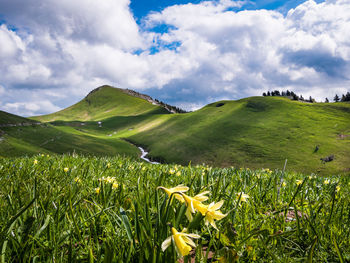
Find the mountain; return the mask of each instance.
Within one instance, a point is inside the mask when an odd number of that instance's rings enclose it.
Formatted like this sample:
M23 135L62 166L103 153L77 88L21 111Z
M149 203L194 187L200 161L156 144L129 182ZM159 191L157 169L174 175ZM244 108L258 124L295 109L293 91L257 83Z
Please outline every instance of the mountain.
M84 99L73 105L67 108L55 113L47 115L32 117L32 119L46 122L59 121L97 121L116 116L130 116L152 114L166 114L170 112L157 104L149 96L138 93L131 93L130 91L116 88L109 86L102 86L90 92Z
M187 164L191 162L195 164L206 163L215 166L233 166L238 167L282 169L287 158L287 169L302 172L312 172L325 175L335 173L350 173L350 103L311 103L299 102L280 97L252 97L234 101L221 101L210 104L192 113L172 114L149 97L132 91L103 86L93 91L78 103L61 111L48 115L33 117L33 121L41 121L45 124L28 127L9 127L1 128L6 134L7 149L4 141L0 142L0 156L40 153L60 153L76 151L87 154L107 155L122 154L138 157L139 151L135 145L140 145L149 150L151 158L165 162ZM331 157L332 161L323 163L320 159Z

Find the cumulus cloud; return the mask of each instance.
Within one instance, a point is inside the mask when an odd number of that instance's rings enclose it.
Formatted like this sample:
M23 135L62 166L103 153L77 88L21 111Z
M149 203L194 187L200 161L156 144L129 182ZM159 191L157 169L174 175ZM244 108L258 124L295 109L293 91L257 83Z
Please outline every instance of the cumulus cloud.
M0 0L0 11L6 22L0 26L0 84L5 91L1 95L0 108L25 116L52 112L75 102L97 86L105 84L142 91L152 96L189 109L194 109L219 99L234 99L254 95L260 95L263 91L275 89L287 89L323 100L326 96L330 98L337 93L344 93L349 86L350 54L350 2L343 0L331 0L320 3L310 0L283 14L277 11L259 10L243 11L245 1L221 0L170 6L159 12L150 13L139 26L129 8L130 0L96 2L92 0L61 1L53 0ZM165 29L159 32L159 25Z

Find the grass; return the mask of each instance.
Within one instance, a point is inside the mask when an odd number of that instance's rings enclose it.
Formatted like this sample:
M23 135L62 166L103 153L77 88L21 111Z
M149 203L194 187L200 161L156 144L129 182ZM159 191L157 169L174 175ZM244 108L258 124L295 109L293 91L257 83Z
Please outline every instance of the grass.
M211 262L218 260L225 262L350 262L350 181L349 177L334 176L329 178L278 171L241 169L231 168L213 168L205 166L153 165L122 157L87 157L76 155L49 155L44 154L31 157L0 159L0 262L175 262L180 258L176 252L174 243L163 252L160 245L171 233L167 223L171 223L179 231L187 228L188 232L200 235L200 239L195 239L196 248L182 262ZM193 214L194 219L190 222L185 215L186 205L175 198L169 198L158 186L170 188L181 184L189 187L188 196L194 196L208 190L209 199L202 204L224 201L221 211L227 215L220 220L216 220L217 230L210 225L205 226L205 218L199 213ZM244 202L243 193L249 195Z

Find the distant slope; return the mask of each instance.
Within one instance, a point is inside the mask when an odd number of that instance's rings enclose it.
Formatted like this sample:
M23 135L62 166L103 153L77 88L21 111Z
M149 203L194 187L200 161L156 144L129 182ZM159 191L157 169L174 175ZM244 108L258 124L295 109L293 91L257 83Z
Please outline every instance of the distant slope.
M196 163L207 163L218 166L229 166L259 168L257 167L282 168L285 160L288 159L287 168L297 171L314 172L326 174L350 171L350 103L302 103L278 97L252 97L236 101L224 101L213 103L195 112L181 115L162 116L153 121L154 125L147 123L142 124L133 133L128 136L129 140L147 147L154 158L166 161L185 164L189 162ZM322 165L320 158L335 154L335 160ZM320 150L315 151L317 144Z
M36 123L36 121L22 117L12 114L5 112L0 110L0 127L3 126L9 126L19 124L27 124Z
M32 117L32 119L44 122L61 121L97 121L116 116L131 116L149 114L165 114L169 113L167 110L146 100L139 97L133 96L123 91L122 89L114 88L110 86L102 86L89 93L83 100L65 109L55 113L47 115Z
M38 125L22 127L22 126L0 128L0 157L30 155L41 153L50 154L77 153L95 155L103 155L112 156L117 154L137 157L139 153L138 149L132 145L122 140L112 138L105 136L98 136L86 133L77 128L66 126L55 127L47 124Z

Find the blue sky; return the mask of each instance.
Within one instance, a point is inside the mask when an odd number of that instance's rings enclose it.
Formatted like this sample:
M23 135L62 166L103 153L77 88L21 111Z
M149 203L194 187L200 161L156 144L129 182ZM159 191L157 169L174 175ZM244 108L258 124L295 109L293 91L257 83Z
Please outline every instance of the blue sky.
M171 104L190 110L194 110L214 101L260 95L267 90L291 90L306 97L311 96L322 102L327 97L331 100L335 94L345 94L350 88L350 4L349 0L303 1L299 0L279 1L270 0L252 1L221 0L211 1L180 1L80 0L70 1L48 0L0 0L0 110L26 116L50 113L71 105L84 97L89 91L103 84L136 90Z

